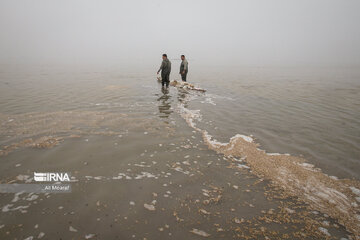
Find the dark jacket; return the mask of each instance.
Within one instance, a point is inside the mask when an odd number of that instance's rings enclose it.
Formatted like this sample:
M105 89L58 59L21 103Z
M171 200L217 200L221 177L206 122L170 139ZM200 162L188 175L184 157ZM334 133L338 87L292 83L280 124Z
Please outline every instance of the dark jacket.
M180 74L184 73L183 72L184 70L186 74L188 71L188 62L185 58L181 63L180 68Z
M163 74L170 74L171 70L171 63L168 59L164 59L166 60L163 60L159 70L160 71L161 69L162 73Z

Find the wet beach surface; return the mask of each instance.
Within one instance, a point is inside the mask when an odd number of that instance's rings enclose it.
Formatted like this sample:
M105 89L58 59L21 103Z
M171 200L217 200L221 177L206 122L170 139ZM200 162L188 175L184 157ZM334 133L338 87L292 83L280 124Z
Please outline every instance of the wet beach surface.
M299 141L288 142L288 132L282 132L283 122L276 124L277 120L267 116L268 100L258 101L256 108L253 99L260 97L279 98L283 95L272 92L273 96L266 96L266 89L250 90L244 85L227 93L231 80L218 87L214 79L208 78L206 82L194 73L195 83L208 90L205 94L173 88L163 92L151 74L108 72L56 72L45 69L43 73L1 72L0 132L1 160L0 183L33 183L33 172L70 172L72 176L72 194L0 194L0 239L217 239L355 239L354 228L350 231L335 218L317 210L299 197L289 194L273 179L260 176L258 167L243 156L228 153L231 149L218 152L216 142L212 145L204 139L203 132L211 133L211 138L227 143L236 133L252 135L266 152L290 153L296 156L305 155L306 160L330 175L358 179L359 162L355 161L359 146L349 147L350 151L341 151L343 144L326 154L344 158L340 170L321 168L328 163L321 160L325 153L306 158L307 154L333 145L337 142L327 138L327 131L319 130L319 136L303 139ZM342 139L349 139L344 144L354 144L359 137L358 112L347 112L356 105L359 93L353 93L343 102L338 102L336 106L348 114L346 123L356 130L332 132ZM320 138L327 143L318 148L309 146ZM258 109L261 105L269 126L265 126ZM349 196L356 205L356 189ZM285 110L282 119L292 120ZM267 128L280 128L276 135ZM288 130L296 139L297 130ZM282 106L277 98L273 106ZM358 187L356 179L349 186ZM309 111L320 106L314 103ZM310 131L318 125L309 124ZM298 108L302 109L302 102L298 101Z

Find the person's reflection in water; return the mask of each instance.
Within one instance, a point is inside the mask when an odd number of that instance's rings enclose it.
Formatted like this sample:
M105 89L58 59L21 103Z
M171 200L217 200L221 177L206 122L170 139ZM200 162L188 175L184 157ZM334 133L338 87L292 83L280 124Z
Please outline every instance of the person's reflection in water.
M178 89L178 101L184 105L184 107L186 107L187 109L188 97L187 99L188 95L187 97L188 92L186 90L182 89Z
M173 111L172 109L171 111L171 103L170 105L171 99L171 95L169 95L169 90L166 88L162 88L161 90L163 95L158 98L159 104L158 109L159 107L159 117L162 118L168 118Z

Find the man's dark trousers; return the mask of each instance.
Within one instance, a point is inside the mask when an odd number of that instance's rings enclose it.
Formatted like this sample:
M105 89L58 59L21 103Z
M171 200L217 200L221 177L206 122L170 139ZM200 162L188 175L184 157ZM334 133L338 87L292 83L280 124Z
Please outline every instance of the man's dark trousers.
M185 74L181 74L182 81L185 81L186 83L187 72L183 73Z
M166 83L166 87L170 86L169 85L169 81L170 83L169 78L170 73L166 73L162 74L164 73L161 74L162 78L162 85L163 87Z

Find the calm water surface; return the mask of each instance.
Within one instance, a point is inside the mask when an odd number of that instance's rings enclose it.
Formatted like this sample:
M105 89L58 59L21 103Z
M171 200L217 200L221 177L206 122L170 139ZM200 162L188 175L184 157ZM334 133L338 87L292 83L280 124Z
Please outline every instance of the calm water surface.
M193 109L200 109L204 118L203 123L216 138L226 142L236 133L254 136L264 149L270 152L287 153L303 156L327 173L343 178L359 178L360 166L360 71L355 68L335 68L227 67L215 70L210 67L196 67L190 75L190 81L206 89L208 94L196 98L190 104ZM108 111L118 113L140 113L146 118L170 119L175 116L174 110L178 103L179 93L174 89L170 89L169 93L163 94L160 90L153 73L149 71L140 71L100 70L96 71L73 69L50 68L45 67L33 69L1 69L0 108L2 114L14 114L34 112L61 111ZM177 74L172 74L170 79L178 79Z
M254 219L272 211L284 212L283 202L266 198L275 194L266 181L254 176L248 168L234 170L228 166L230 159L208 149L203 143L201 135L188 126L179 113L179 105L201 112L202 117L198 124L220 142L227 142L236 134L252 135L265 151L272 153L287 153L303 157L326 173L341 178L351 178L360 179L360 70L353 68L216 67L202 67L193 64L188 79L196 85L207 90L205 94L188 92L172 87L167 90L162 90L152 70L122 70L118 69L39 67L30 68L0 67L0 147L3 151L0 179L2 183L27 180L31 183L33 171L48 171L71 172L74 177L73 193L66 195L38 195L32 199L26 194L20 194L20 199L14 199L14 194L4 194L1 201L0 232L2 239L21 239L43 233L52 239L78 237L104 239L174 239L195 238L206 233L212 239L240 237L242 233L249 237L264 236L264 230L251 231L256 225ZM331 224L327 228L332 236L342 237L348 234L343 227L338 228L335 220L317 213L311 213L318 223L308 237L322 239L321 221L327 221ZM299 223L291 222L283 226L269 226L269 231L276 231L277 237L287 234L293 234L293 238L301 239L302 226L315 224L304 220L296 230L287 230ZM306 206L288 198L288 208L300 209L292 219L306 219ZM253 221L246 224L241 233L237 230L242 218ZM43 215L57 218L57 224L44 220ZM179 79L178 75L172 74L170 79ZM157 210L148 210L150 204Z

